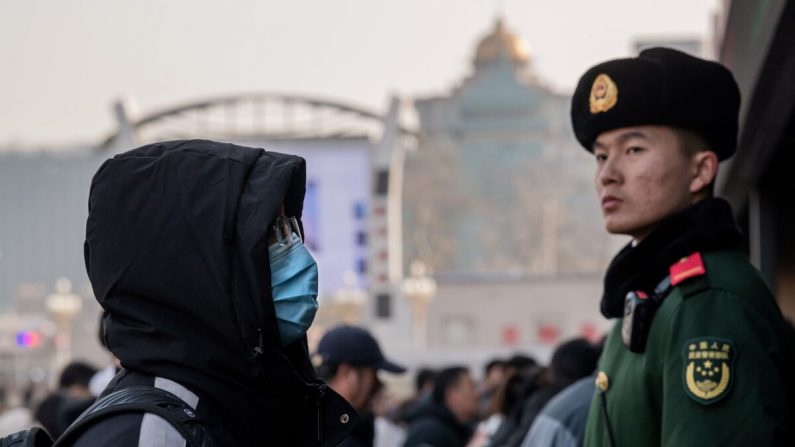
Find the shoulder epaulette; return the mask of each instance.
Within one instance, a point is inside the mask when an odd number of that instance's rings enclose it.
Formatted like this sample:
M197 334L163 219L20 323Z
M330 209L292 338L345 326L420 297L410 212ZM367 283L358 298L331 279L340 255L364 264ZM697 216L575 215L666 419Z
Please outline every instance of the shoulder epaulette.
M669 267L671 286L679 286L683 297L686 297L704 289L707 287L706 274L706 269L701 256L700 252L695 252L690 255L682 259ZM697 277L697 280L692 279Z

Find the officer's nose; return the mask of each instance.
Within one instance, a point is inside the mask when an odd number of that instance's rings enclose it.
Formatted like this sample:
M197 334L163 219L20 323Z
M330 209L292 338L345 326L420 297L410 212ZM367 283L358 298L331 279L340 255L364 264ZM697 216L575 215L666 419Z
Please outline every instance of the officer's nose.
M616 157L609 157L603 161L598 170L597 175L597 181L601 186L605 186L616 183L619 183L621 179L621 175Z

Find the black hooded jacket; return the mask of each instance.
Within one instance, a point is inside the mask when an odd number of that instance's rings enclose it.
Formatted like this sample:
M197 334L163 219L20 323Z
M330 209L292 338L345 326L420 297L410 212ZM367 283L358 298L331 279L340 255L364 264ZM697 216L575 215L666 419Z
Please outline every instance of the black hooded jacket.
M160 377L175 381L200 397L197 413L211 425L217 445L268 446L336 445L356 423L356 411L317 377L308 356L305 337L284 348L280 344L271 292L267 235L283 204L286 215L300 219L305 191L305 161L300 157L210 141L194 140L155 143L115 156L104 163L92 179L85 245L86 266L97 299L106 312L103 335L110 350L120 359L123 367L134 375ZM124 386L125 380L116 380L109 388Z
M446 405L432 400L428 400L418 405L407 417L409 424L406 440L404 442L404 447L464 447L472 436L471 428L459 422Z

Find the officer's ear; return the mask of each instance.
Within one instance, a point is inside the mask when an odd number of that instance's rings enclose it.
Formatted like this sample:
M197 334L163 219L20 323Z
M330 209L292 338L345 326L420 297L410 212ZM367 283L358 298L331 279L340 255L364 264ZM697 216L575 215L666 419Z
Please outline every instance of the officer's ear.
M690 185L689 190L692 194L708 193L716 177L719 163L718 157L715 152L708 150L696 152L692 157L693 174Z

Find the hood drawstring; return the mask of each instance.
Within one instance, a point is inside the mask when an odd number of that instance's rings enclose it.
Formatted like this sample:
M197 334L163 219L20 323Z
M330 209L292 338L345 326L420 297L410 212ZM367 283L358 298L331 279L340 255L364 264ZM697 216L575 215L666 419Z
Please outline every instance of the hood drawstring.
M258 360L264 353L264 338L262 329L258 327L257 331L258 337L258 344L253 349L252 356L254 360Z
M317 388L317 395L316 399L317 409L317 441L322 444L323 440L323 434L322 401L325 395L328 386L324 383L319 383L321 384L316 384Z

